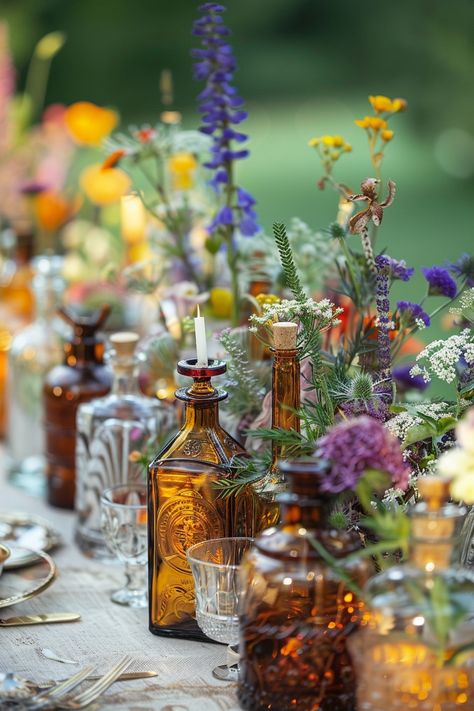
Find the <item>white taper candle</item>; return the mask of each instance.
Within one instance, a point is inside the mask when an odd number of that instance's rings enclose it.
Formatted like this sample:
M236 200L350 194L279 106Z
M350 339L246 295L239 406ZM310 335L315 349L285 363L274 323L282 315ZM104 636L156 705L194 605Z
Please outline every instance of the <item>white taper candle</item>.
M207 342L205 319L204 317L200 316L199 304L197 310L197 317L194 318L196 344L197 362L197 367L207 367L208 363Z

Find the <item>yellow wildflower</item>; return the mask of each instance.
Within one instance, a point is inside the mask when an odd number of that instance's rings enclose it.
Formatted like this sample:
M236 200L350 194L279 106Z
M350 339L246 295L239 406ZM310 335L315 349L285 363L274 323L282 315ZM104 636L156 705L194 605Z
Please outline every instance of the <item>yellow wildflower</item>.
M392 105L392 112L398 112L406 110L407 106L407 102L405 99L401 98L397 98L393 100Z
M334 136L328 135L324 135L321 139L322 143L326 146L330 146L331 147L335 145L334 140Z
M378 131L384 129L386 129L388 125L386 121L383 119L379 117L370 117L369 120L369 125L373 130Z
M376 112L393 112L393 103L391 99L385 96L381 95L374 95L376 96L369 95L369 101Z
M348 143L345 143L342 148L343 152L352 152L352 145Z
M356 125L364 129L368 128L369 126L370 117L367 116L362 119L356 119L354 122Z
M193 174L197 166L197 161L191 153L187 152L180 152L173 155L168 162L168 166L171 176L174 190L188 190L192 188L194 183Z
M317 137L313 137L308 141L308 145L311 147L315 147L319 145L321 142L321 138Z
M335 135L334 137L333 135L333 143L334 147L342 147L344 143L344 141L343 137L339 135Z
M67 128L73 139L79 144L91 146L98 146L104 138L109 135L118 123L118 114L114 111L100 107L90 102L82 101L73 104L66 109L64 119Z
M109 168L105 169L99 164L93 164L82 171L80 178L80 183L82 188L89 199L96 205L108 205L119 201L122 196L130 190L131 181L128 175L122 170L118 168Z
M332 161L337 161L340 156L340 153L335 151L333 151L330 156Z
M394 135L394 131L392 130L386 129L381 132L381 137L384 142L388 142L392 140Z
M280 303L281 300L280 297L274 294L270 294L260 293L255 298L259 305L262 306L266 304L272 305L275 304Z

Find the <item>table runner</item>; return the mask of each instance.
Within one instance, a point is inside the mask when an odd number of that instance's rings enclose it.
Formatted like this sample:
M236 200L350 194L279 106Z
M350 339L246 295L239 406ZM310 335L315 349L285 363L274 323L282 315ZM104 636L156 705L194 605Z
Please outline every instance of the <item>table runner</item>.
M124 583L123 570L120 565L102 564L85 558L73 543L75 514L49 507L43 502L13 487L6 481L4 455L0 450L0 511L34 513L48 519L61 533L64 544L51 553L58 567L59 577L45 593L20 605L0 609L0 617L27 614L65 611L80 612L82 619L77 623L0 628L0 671L14 671L31 679L60 678L70 675L80 667L60 663L43 658L38 650L47 647L60 656L78 661L80 666L95 662L99 674L123 654L131 654L136 660L130 670L155 670L159 674L156 678L114 684L102 698L101 708L135 711L223 711L239 711L234 685L214 680L211 673L213 667L226 661L226 648L220 645L159 637L147 632L147 611L123 608L109 601L110 592Z

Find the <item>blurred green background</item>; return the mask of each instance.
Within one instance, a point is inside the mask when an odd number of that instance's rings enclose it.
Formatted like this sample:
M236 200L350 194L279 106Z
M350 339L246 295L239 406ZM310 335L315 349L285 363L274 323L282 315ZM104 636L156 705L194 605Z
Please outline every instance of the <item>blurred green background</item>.
M338 132L354 145L354 152L343 157L336 169L336 177L355 188L371 172L365 132L354 125L354 119L369 113L368 93L406 97L409 111L390 120L397 136L387 148L382 174L395 180L399 189L394 206L387 212L378 246L416 266L440 263L472 250L474 217L474 114L471 108L474 85L474 2L468 0L406 0L365 3L342 0L229 0L227 16L239 65L236 81L251 114L245 129L250 133L252 157L240 165L240 182L257 196L261 222L268 231L273 220L287 220L295 214L315 226L324 226L334 219L337 197L329 189L321 193L316 186L320 173L317 155L306 143L311 136ZM197 4L187 0L2 0L0 15L9 22L20 88L24 81L27 64L36 41L47 32L60 29L67 34L67 43L53 63L46 102L70 103L82 99L118 108L124 125L146 121L154 124L161 110L159 78L162 69L172 70L175 86L175 107L184 113L186 127L198 125L193 100L200 87L193 82L189 51L196 42L190 32ZM420 297L423 280L419 274L404 290L404 298Z

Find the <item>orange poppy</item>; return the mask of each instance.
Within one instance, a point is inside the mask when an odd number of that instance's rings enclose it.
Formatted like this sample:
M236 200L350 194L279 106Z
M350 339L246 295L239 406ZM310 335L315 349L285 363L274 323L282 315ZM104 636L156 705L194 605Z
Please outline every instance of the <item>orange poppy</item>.
M36 216L39 226L44 230L50 232L54 232L64 225L72 215L76 206L74 201L69 200L59 193L51 190L39 192L35 198L35 208Z
M100 145L103 139L108 136L118 123L118 114L112 110L100 107L90 102L82 101L73 104L66 109L64 117L65 124L71 136L78 144L92 146Z

